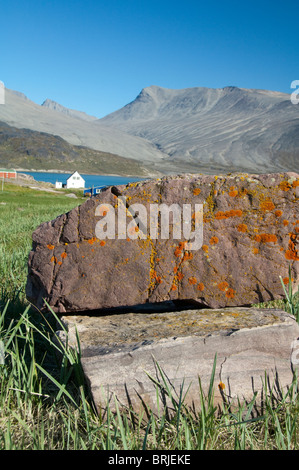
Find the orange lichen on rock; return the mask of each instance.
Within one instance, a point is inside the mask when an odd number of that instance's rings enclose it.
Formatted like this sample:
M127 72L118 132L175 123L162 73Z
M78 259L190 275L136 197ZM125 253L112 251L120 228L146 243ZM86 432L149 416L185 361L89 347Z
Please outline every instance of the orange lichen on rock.
M281 210L276 210L275 213L275 215L277 218L281 216L283 213Z
M226 281L222 281L224 282L220 282L218 285L218 287L221 291L225 291L228 287L228 283Z
M288 181L283 181L279 184L279 188L284 191L289 191L292 186Z
M54 245L50 244L47 244L47 248L50 250L53 250L55 248Z
M219 240L218 237L214 236L212 238L211 236L210 243L212 245L218 244Z
M230 188L229 196L232 197L236 197L238 194L238 190L237 190L233 187Z
M184 261L193 259L193 254L189 252L185 252L183 257L182 262L184 262Z
M182 256L182 251L185 247L187 243L185 240L184 242L180 242L178 247L176 247L176 249L174 253L175 256L178 257Z
M193 195L197 196L198 195L201 193L201 189L199 188L195 188L193 191Z
M228 288L230 289L227 289L226 294L225 294L227 298L231 298L231 299L235 297L235 292L236 294L235 290L231 289L233 288Z
M269 242L276 243L277 241L277 236L274 234L269 234L263 233L265 234L259 234L254 237L254 240L258 242L265 243L271 243Z
M259 249L257 248L253 248L252 250L253 254L258 254L259 253Z
M297 240L297 235L294 233L291 232L289 233L290 239L292 242L296 242Z
M67 254L68 253L64 252L61 254L61 258L65 259L67 256Z
M227 218L228 217L224 214L226 213L222 211L218 211L215 215L216 219L220 220L223 219Z
M219 390L221 391L225 389L225 384L221 381L218 385Z
M106 243L103 239L100 243L100 246L105 246Z
M293 181L292 185L294 189L295 188L299 186L299 179L298 179L294 181Z
M268 211L272 211L275 207L274 203L270 200L266 200L266 201L261 202L260 206L261 210L265 212Z
M225 211L218 211L215 215L216 219L220 220L225 219L232 217L241 217L243 213L243 211L239 209L235 210L231 209L233 210Z
M193 285L197 284L197 279L194 277L190 277L189 279L188 277L188 281L190 285Z
M180 257L182 254L182 250L178 247L177 247L174 253L174 254L176 257Z
M180 271L177 275L177 279L180 281L184 278L184 274L181 272Z
M242 188L239 192L239 196L242 197L248 194L248 192L247 188Z
M235 210L227 211L229 212L229 216L232 217L241 217L243 213L243 211L239 209Z
M199 284L198 282L197 288L199 291L203 291L205 287L204 288L204 284L200 282Z
M298 261L299 260L298 251L296 248L297 236L297 234L291 232L289 235L290 236L290 240L288 246L288 250L286 250L285 254L285 258L289 260L296 261Z
M239 232L246 233L248 230L248 228L246 224L239 224L237 228Z
M154 279L158 284L161 284L163 282L161 278L161 276L158 276L155 270L151 270L150 275L150 277Z
M90 238L92 239L87 240L90 245L91 245L98 239L95 237Z
M288 220L283 220L283 225L286 226L290 223L289 222Z
M290 284L289 283L289 279L290 278L287 277L283 278L283 283L286 285ZM291 282L295 281L293 280L295 279L291 278Z
M298 261L299 259L297 251L294 251L289 249L287 250L286 250L285 254L285 258L289 260Z
M298 261L299 259L297 250L287 249L289 250L286 250L285 254L285 258L289 260Z
M203 251L207 253L209 251L209 247L206 245L202 245L202 247Z

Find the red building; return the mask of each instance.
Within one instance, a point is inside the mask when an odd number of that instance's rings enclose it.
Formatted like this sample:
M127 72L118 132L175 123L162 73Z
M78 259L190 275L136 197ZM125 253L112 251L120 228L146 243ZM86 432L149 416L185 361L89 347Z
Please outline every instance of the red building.
M9 169L0 169L0 177L1 179L6 178L4 179L16 178L17 176L17 172L15 170Z

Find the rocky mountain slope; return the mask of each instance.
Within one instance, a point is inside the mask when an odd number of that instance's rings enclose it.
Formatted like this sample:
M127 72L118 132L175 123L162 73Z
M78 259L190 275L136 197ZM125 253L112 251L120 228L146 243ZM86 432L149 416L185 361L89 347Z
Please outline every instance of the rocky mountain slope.
M245 170L250 172L299 171L299 107L291 103L289 94L262 90L241 89L236 87L226 87L222 89L196 88L173 90L152 86L142 90L133 102L100 120L102 124L145 139L156 145L167 157L163 162L163 169L190 170L194 168L210 173L216 170Z
M86 121L91 122L97 119L97 118L80 111L69 109L54 101L49 99L47 99L42 103L41 107L42 106L64 114L68 116L75 117Z
M0 121L4 122L16 128L25 128L58 136L62 138L72 145L78 145L87 147L104 152L112 153L120 156L137 160L141 163L150 163L160 161L163 157L163 153L157 149L155 145L139 137L132 136L119 130L104 125L93 119L87 120L85 115L83 120L81 111L74 114L73 110L71 113L62 112L61 107L50 105L45 105L41 106L28 99L24 94L7 89L5 89L5 104L0 106Z
M43 170L56 170L73 171L77 170L83 173L114 174L117 168L117 174L133 176L148 176L149 170L144 167L136 160L126 158L113 154L92 149L82 146L76 146L69 143L60 137L47 133L18 128L10 126L0 121L0 166L26 169Z

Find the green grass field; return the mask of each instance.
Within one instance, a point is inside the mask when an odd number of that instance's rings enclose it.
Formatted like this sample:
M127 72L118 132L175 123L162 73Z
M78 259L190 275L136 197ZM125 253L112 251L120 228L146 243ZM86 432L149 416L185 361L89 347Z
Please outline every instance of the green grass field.
M56 353L57 345L52 340L58 318L50 311L43 315L28 305L25 296L25 287L28 255L31 248L31 234L40 223L50 220L82 203L83 199L71 199L62 194L53 194L6 184L0 196L0 371L1 376L0 393L0 449L77 450L89 449L104 450L184 450L281 449L298 449L299 414L297 382L296 377L288 392L274 405L271 396L266 400L263 412L257 417L252 417L254 402L231 411L224 403L221 410L217 409L213 400L213 370L211 370L211 386L208 395L204 396L199 383L198 391L202 404L201 411L195 414L185 406L181 397L174 399L161 374L161 385L169 395L176 413L170 418L166 411L159 418L150 411L149 416L135 414L131 411L118 410L114 415L108 408L105 420L93 408L84 379L78 353L66 347L62 361ZM289 303L277 302L275 306L289 308L298 308L298 300L291 298Z

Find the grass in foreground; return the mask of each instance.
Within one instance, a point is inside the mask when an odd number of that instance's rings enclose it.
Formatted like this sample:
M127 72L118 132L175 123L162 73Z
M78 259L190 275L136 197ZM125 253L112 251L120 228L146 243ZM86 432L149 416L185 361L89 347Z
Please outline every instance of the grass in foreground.
M165 410L159 418L151 411L138 415L129 410L123 411L118 406L115 414L107 408L104 419L95 412L86 389L80 362L80 354L72 349L65 347L62 363L54 354L58 344L52 340L54 331L50 323L52 318L36 317L27 307L19 319L6 323L8 304L2 312L0 318L0 336L4 349L4 360L0 368L1 375L0 400L0 449L78 450L82 449L99 450L201 450L216 449L220 450L241 449L298 449L299 413L297 386L297 376L288 391L282 397L274 409L271 392L265 402L262 416L252 417L255 400L248 404L241 404L233 411L224 402L220 411L214 402L213 388L216 359L211 374L210 390L205 397L199 380L198 391L201 402L201 411L194 413L184 405L184 390L179 397L174 397L161 368L159 381L155 381L158 390L161 386L169 397L174 412L171 418ZM52 320L58 321L53 313Z
M252 418L255 401L232 410L224 404L221 410L216 407L213 394L214 368L211 372L211 385L208 394L204 395L199 380L198 391L201 401L201 411L195 414L183 404L184 390L179 397L174 398L161 369L159 382L155 382L158 389L163 388L170 400L175 411L172 417L168 416L166 409L159 418L149 409L149 414L137 415L130 410L119 410L115 414L107 407L105 419L97 414L89 397L80 362L80 353L65 347L63 356L57 355L57 343L52 340L58 319L51 310L43 315L26 303L24 293L27 259L31 244L31 232L42 222L51 219L75 206L78 202L62 196L22 188L17 190L6 185L5 191L0 194L0 215L2 223L0 227L0 286L1 290L0 305L0 449L37 449L52 450L95 449L99 450L144 449L154 450L237 449L298 449L299 406L296 376L291 387L274 406L270 391L262 415ZM298 305L298 299L289 291L290 308ZM285 305L281 301L276 307Z

